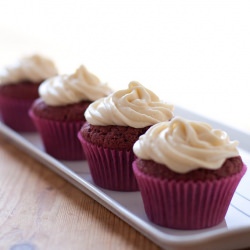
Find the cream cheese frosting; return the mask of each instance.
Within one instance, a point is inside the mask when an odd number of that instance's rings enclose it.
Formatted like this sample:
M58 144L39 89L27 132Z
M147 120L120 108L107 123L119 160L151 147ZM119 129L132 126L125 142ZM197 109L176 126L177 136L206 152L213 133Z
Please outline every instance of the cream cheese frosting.
M102 83L95 75L91 73L82 65L74 72L76 73L69 75L59 75L48 79L41 84L39 88L39 94L45 103L52 106L57 106L70 104L85 100L90 101L94 101L110 94L112 90L106 83Z
M128 126L136 128L141 128L145 127L150 126L159 122L171 120L173 116L173 106L165 102L160 100L158 96L148 89L139 83L135 81L132 82L130 82L127 89L121 90L114 92L108 96L100 99L94 102L89 106L85 112L85 117L88 122L93 125L105 126L109 125Z
M172 170L178 173L185 173L200 168L204 168L214 170L220 168L227 158L238 156L239 154L237 149L238 143L237 141L231 141L227 133L221 130L212 128L209 124L201 122L187 120L179 117L175 117L169 122L165 122L159 123L153 126L143 135L142 135L134 145L133 150L136 156L141 159L148 160L152 160L158 163L165 165Z
M9 84L16 84L21 81L27 80L36 83L38 83L50 77L57 75L57 69L53 62L49 59L40 55L36 54L31 56L22 58L14 63L5 67L6 68L0 69L0 85Z

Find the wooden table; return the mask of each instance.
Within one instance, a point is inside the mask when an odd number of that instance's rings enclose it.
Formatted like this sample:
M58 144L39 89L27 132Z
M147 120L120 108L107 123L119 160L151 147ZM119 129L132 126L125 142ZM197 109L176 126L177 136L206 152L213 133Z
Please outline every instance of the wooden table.
M133 249L154 250L160 248L153 243L87 195L83 193L25 153L16 147L7 139L0 135L0 249L17 250L60 249L120 249Z

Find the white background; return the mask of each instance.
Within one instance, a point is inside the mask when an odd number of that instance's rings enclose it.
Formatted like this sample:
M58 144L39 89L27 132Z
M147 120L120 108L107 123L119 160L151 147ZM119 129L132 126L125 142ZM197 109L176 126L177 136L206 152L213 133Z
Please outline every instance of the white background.
M3 66L22 56L36 52L46 55L55 61L61 73L72 73L80 64L84 64L87 68L102 80L107 82L115 89L126 88L130 81L136 80L152 90L162 98L172 103L241 129L250 131L250 89L250 1L188 1L131 0L123 1L90 0L86 1L74 0L25 0L0 0L0 64Z

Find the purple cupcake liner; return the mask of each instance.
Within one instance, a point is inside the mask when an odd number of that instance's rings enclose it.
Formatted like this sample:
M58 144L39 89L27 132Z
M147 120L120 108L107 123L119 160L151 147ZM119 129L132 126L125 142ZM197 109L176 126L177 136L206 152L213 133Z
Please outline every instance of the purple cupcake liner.
M124 150L117 150L99 147L86 141L79 131L78 136L81 143L86 156L89 166L91 175L93 180L95 184L105 189L117 191L139 191L138 187L137 182L134 175L132 167L132 163L135 158L135 156L132 150L128 151Z
M187 181L162 180L152 176L146 175L137 168L136 161L133 161L133 168L141 193L146 214L148 216L149 220L158 225L165 227L176 229L190 230L208 228L216 225L223 221L234 193L241 179L247 170L245 165L240 173L218 180L201 182Z
M28 114L29 109L31 106L34 100L7 98L9 97L0 96L0 111L3 122L12 129L18 132L35 132L36 130L35 126L30 118Z
M33 121L40 135L46 152L53 157L61 160L72 161L85 160L85 156L80 143L77 137L77 134L83 124L83 121L71 122L64 122L49 120L41 118L35 115L30 109L29 114Z

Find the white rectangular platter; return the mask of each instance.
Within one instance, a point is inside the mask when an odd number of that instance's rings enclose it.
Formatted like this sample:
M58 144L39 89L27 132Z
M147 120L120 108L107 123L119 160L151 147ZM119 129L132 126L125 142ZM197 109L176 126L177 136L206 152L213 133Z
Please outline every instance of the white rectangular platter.
M141 197L139 192L118 192L105 190L100 188L93 183L89 170L88 165L86 161L73 162L59 161L45 153L38 133L25 133L19 134L10 129L0 121L0 134L6 137L22 150L26 152L32 157L36 159L55 172L108 209L137 230L164 249L221 249L237 249L250 247L250 171L247 171L236 191L225 218L223 222L216 226L208 229L191 231L187 230L174 230L157 226L148 221L143 206ZM215 128L219 128L225 130L229 134L231 139L237 139L240 143L240 153L246 165L250 166L250 134L240 131L208 119L180 108L176 106L175 111L176 116L181 116L190 119L208 122Z

